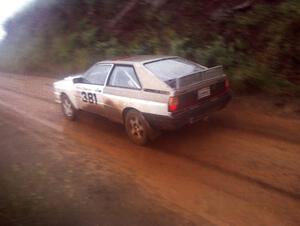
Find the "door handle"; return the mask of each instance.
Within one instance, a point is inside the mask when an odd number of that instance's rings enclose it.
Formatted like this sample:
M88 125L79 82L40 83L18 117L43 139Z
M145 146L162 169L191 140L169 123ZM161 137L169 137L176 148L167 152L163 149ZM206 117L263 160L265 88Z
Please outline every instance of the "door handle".
M95 91L101 93L103 91L99 89L100 90L97 90Z

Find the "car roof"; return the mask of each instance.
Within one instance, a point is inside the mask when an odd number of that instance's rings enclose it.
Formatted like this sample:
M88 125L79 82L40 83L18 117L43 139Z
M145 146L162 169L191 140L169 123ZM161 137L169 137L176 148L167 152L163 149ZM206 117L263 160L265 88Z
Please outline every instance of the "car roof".
M107 60L99 62L100 63L114 63L112 64L125 63L125 64L128 63L132 64L139 63L145 63L159 60L171 58L175 58L176 56L157 55L156 55L136 55L138 56L133 56L117 57L110 60Z

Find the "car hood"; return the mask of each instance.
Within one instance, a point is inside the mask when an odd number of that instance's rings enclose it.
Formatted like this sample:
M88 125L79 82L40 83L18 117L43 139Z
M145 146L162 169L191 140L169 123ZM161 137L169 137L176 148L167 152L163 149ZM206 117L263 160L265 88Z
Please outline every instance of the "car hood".
M73 78L77 78L82 76L82 74L78 74L74 75L71 75L64 78L64 80L69 81L75 79Z

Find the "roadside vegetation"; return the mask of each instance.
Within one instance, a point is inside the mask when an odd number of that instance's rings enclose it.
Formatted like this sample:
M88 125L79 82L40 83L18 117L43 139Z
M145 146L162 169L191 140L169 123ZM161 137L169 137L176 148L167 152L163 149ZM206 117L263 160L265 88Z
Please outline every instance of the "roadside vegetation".
M49 0L47 1L36 1L8 21L5 26L7 33L5 40L0 44L0 66L1 70L23 73L36 73L58 75L81 71L85 69L95 62L100 60L117 56L141 54L168 54L182 56L209 66L220 64L224 65L226 72L230 77L234 90L242 92L262 92L274 95L295 96L300 97L300 0L277 0L253 1L237 0L223 1L191 0L187 1L173 0L140 1L136 0L125 1L119 0Z

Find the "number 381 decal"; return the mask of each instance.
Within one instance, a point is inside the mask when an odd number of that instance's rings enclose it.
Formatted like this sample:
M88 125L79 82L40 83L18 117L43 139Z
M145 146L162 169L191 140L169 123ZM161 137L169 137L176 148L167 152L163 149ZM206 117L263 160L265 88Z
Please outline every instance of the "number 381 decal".
M97 98L96 94L93 93L81 92L81 98L83 102L91 103L92 104L97 104Z

